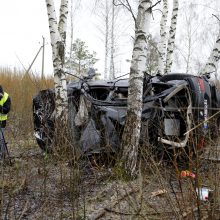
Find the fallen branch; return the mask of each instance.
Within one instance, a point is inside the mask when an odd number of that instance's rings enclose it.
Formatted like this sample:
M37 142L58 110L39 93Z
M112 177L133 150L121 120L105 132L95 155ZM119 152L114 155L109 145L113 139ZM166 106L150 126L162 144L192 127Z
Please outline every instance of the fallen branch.
M127 192L119 199L112 204L113 205L109 207L109 204L108 207L105 207L101 209L98 213L99 214L97 214L93 217L90 219L97 220L98 220L105 215L107 211L115 212L112 209L123 200L127 197L139 191L139 189L134 190L133 188L131 191ZM126 213L125 214L126 216Z

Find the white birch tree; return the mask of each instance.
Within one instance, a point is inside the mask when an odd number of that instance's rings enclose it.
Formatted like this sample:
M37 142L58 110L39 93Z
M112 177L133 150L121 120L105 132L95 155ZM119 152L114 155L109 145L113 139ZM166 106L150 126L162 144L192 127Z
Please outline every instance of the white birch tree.
M97 28L100 33L100 36L99 36L102 42L104 42L104 73L103 75L104 79L109 79L109 61L110 43L110 39L111 35L110 31L111 31L110 25L111 25L110 21L111 9L110 5L111 1L107 0L96 0L94 12L98 15L99 25L97 25Z
M73 37L73 17L74 19L73 10L74 10L73 7L73 0L71 0L70 15L70 45L69 56L71 56L72 51Z
M141 123L142 107L143 85L144 71L146 70L147 56L147 41L149 33L149 29L152 11L151 5L152 5L151 0L140 0L138 8L138 14L136 20L135 34L134 45L131 64L130 71L129 85L128 96L128 105L127 112L126 121L122 138L122 147L123 149L121 161L122 165L126 172L130 176L134 176L136 171L137 159L138 149L140 134Z
M171 23L169 33L168 43L167 46L166 61L165 74L169 74L171 72L171 68L173 60L172 58L174 47L175 38L176 34L177 17L178 15L178 4L179 6L178 0L173 0L173 8L172 12Z
M219 33L213 49L211 52L211 53L205 66L204 69L201 74L207 75L212 73L216 73L217 69L217 65L220 59L220 31Z
M198 15L196 12L196 8L191 3L187 9L187 11L185 11L184 18L186 24L185 33L186 31L186 36L185 38L186 42L184 42L184 43L186 50L186 54L184 58L185 58L184 60L186 64L186 71L184 72L189 73L190 71L190 69L192 57L194 51L193 50L195 44L198 38L197 33L197 31L196 31L198 27L195 23L198 17ZM184 51L184 50L180 52L182 52L183 55Z
M109 10L110 12L109 7L109 5L108 0L105 0L105 54L104 69L104 79L108 79L108 62L109 46Z
M160 41L158 45L159 56L158 65L158 73L163 75L164 74L164 70L166 63L166 57L167 39L167 29L168 11L168 4L167 0L163 0L163 4L162 15L160 23Z
M111 80L115 78L115 70L114 59L115 43L115 37L114 33L115 27L115 9L114 2L112 2L111 8L112 6L111 22L111 47L110 54L111 52L110 61L110 72L109 77Z
M50 34L51 39L52 53L53 64L54 72L54 76L55 98L55 102L56 108L55 106L56 113L55 115L56 125L67 125L68 108L67 91L66 77L64 69L65 48L66 34L67 21L68 7L68 0L61 0L60 10L59 25L57 21L55 8L53 0L45 0L47 8L48 17Z
M205 2L202 4L201 0L195 0L197 1L189 0L179 1L178 24L180 21L181 27L176 34L175 44L176 46L174 52L173 67L172 67L174 71L183 72L192 74L196 74L201 73L204 69L204 65L207 61L210 54L210 52L213 48L217 38L218 32L218 24L216 19L211 15L214 14L219 17L218 11L219 5L219 1L215 0L211 3Z

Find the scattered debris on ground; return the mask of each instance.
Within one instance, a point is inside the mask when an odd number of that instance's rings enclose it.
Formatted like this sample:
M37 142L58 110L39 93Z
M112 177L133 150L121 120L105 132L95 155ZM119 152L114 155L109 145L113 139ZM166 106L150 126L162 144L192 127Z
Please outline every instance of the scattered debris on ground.
M20 141L13 145L9 144L10 153L12 156L13 165L5 164L1 164L1 174L2 178L0 182L1 199L1 219L91 219L95 220L118 219L178 219L180 216L183 219L198 219L198 213L202 214L203 219L209 219L213 205L211 198L198 200L195 183L198 177L201 183L210 190L214 189L215 174L212 170L219 170L219 163L210 163L209 161L201 166L199 174L195 178L187 177L181 178L172 166L152 166L148 164L148 171L143 169L144 175L132 181L124 181L115 176L113 167L108 167L95 165L87 161L81 161L78 168L73 167L68 161L56 158L51 155L43 153L36 145L33 140L28 143ZM215 211L219 208L215 203Z

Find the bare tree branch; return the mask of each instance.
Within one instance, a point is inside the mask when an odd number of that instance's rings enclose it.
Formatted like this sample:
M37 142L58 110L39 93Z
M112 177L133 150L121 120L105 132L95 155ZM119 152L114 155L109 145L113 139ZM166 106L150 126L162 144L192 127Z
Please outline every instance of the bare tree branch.
M136 26L136 18L133 11L131 6L129 2L129 0L125 0L125 4L123 1L122 3L122 0L113 0L113 4L116 6L122 6L124 7L130 12L135 23L135 28ZM148 9L151 10L158 4L161 3L161 0L158 1L153 5ZM115 2L117 1L117 3Z
M134 14L130 4L128 0L126 0L129 10L131 13L134 20L136 26L136 18Z
M125 0L126 2L126 4L121 1L122 0L116 0L120 3L116 3L115 0L113 0L113 4L116 6L123 6L124 7L130 12L135 23L135 27L136 25L136 18L134 14L130 4L129 1L130 0Z
M214 14L211 14L215 17L216 17L219 22L220 22L220 21L219 17Z
M158 4L161 3L161 0L159 0L159 1L155 3L155 4L150 7L150 9L154 9L152 8L154 7Z

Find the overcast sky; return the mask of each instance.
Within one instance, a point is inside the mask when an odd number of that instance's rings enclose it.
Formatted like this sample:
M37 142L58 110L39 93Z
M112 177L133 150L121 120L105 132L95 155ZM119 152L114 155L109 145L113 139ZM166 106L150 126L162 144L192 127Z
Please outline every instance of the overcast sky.
M47 12L46 7L45 0L2 0L0 10L0 46L1 50L0 55L0 67L9 67L11 68L16 67L22 70L23 66L27 69L32 62L39 49L42 44L42 36L44 36L47 44L45 50L45 73L47 74L52 73L52 62L50 40ZM90 51L96 51L99 60L95 66L99 72L103 72L104 52L104 43L98 30L99 20L92 7L94 1L86 0L81 0L82 3L80 9L75 11L74 22L74 39L79 38L84 41L85 41L88 46ZM123 66L121 71L126 73L129 67L129 63L126 64L126 59L131 59L131 53L132 49L131 38L128 33L127 37L129 38L121 44L122 47L124 42L124 50L120 52L124 55L119 66ZM41 72L42 60L40 53L33 66L32 70L40 75ZM60 1L56 0L55 2L57 9L57 18L59 11ZM130 26L131 34L133 34L133 23L124 27Z
M47 74L52 73L52 61L50 41L47 12L46 7L45 0L1 0L0 15L0 67L17 67L21 70L23 65L27 68L33 60L42 43L42 36L46 38L45 71ZM93 10L92 6L93 0L81 0L82 4L80 10L76 11L74 18L74 39L79 38L86 42L91 52L96 50L99 61L96 66L101 73L103 72L104 54L104 44L97 27L100 19L94 14L98 10ZM132 39L131 37L134 33L134 25L131 18L129 21L121 22L122 26L119 26L117 33L120 37L117 50L119 58L117 63L118 69L122 74L129 72L129 63L126 63L126 59L131 59L132 45ZM177 31L177 49L182 52L186 44L183 40L187 39L182 34L185 29L183 17L179 17ZM204 24L209 20L204 18L204 13L207 13L208 18L213 17L212 13L218 13L208 6L201 5L202 10L207 8L207 11L200 11L200 24L199 28L203 28ZM41 71L41 53L33 66L32 70L40 75ZM155 9L151 27L159 27L156 19L159 12ZM185 5L183 2L189 2L188 1L180 1L181 14L185 16L183 12ZM200 51L208 42L206 41L202 44L198 41ZM178 67L177 71L184 66L181 62L178 66L174 64L174 70ZM190 2L207 3L205 0L194 0ZM57 8L57 14L59 8L60 0L55 0ZM118 20L127 19L125 16L121 16ZM212 18L211 24L218 19ZM202 32L197 38L205 35ZM203 56L204 61L202 63L207 59L206 55ZM216 25L211 29L215 31ZM198 13L198 7L194 10ZM212 0L212 2L218 2L217 0ZM196 22L193 26L197 26ZM213 3L211 5L215 8Z
M0 57L0 66L13 68L14 67L23 68L23 64L27 69L33 60L42 43L42 36L44 36L47 44L45 50L45 71L47 74L52 72L52 62L50 40L46 7L45 0L2 0L0 10L0 50L1 48ZM81 6L80 13L74 19L74 39L79 38L86 42L91 52L96 51L100 60L96 66L100 72L104 70L102 68L103 64L103 59L102 55L104 50L104 46L101 41L96 32L94 17L91 12L92 10L91 5L88 0ZM40 74L41 70L41 53L33 66L32 70ZM60 1L56 0L57 12L57 17L58 15Z
M44 0L9 0L5 1L1 1L0 14L0 46L1 50L0 55L0 65L3 66L13 67L15 66L21 69L23 68L21 63L27 68L34 58L41 45L42 41L42 36L46 36L45 37L48 43L49 39L49 35L47 18L45 2ZM48 63L45 67L46 72L52 71L50 54L48 54L50 48L47 45L46 49L47 51L46 55L46 59ZM41 58L39 57L36 63L32 68L38 70L40 69ZM21 64L19 61L20 58Z

